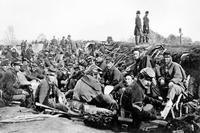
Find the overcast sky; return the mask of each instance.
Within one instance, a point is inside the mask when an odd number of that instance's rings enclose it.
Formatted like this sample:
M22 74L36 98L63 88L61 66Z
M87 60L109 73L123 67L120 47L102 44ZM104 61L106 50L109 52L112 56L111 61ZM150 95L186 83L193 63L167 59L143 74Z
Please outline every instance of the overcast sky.
M200 4L199 0L0 0L0 39L4 38L5 30L9 25L13 25L17 39L26 39L31 40L36 39L38 35L42 33L46 35L48 39L51 39L53 35L60 38L71 33L72 39L83 39L106 40L106 36L112 36L114 40L125 40L133 35L136 12L137 10L141 10L141 19L147 9L151 13L149 14L150 22L150 28L155 31L165 36L165 37L172 33L173 34L178 35L178 30L181 26L183 33L182 35L191 37L193 41L200 40Z

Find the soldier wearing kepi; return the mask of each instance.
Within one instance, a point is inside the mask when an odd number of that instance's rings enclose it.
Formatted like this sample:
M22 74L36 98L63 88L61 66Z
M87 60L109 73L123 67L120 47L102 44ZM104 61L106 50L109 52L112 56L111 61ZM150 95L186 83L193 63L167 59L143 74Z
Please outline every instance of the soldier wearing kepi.
M136 12L135 25L135 31L134 29L135 41L136 45L138 45L138 40L139 38L139 43L141 43L141 38L142 40L141 35L142 29L141 28L141 24L140 11L138 11Z
M163 55L164 59L164 62L158 70L157 73L158 82L161 88L166 88L167 90L167 94L166 98L167 100L166 105L164 109L161 113L161 116L165 119L171 108L174 100L175 96L178 96L185 90L186 86L186 75L184 70L181 65L172 61L172 58L169 51L165 51ZM164 91L163 89L162 92Z
M148 17L149 11L147 11L146 10L145 15L143 18L143 34L144 34L143 38L143 42L144 42L148 43L149 39L148 35L149 33L149 18Z

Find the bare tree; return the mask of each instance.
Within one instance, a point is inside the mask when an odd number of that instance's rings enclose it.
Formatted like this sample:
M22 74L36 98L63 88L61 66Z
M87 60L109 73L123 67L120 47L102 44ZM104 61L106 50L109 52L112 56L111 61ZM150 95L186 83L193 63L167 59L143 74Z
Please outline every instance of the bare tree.
M18 42L15 36L14 32L14 28L11 24L10 26L8 26L5 32L5 36L3 40L2 41L3 44L6 45L17 45Z

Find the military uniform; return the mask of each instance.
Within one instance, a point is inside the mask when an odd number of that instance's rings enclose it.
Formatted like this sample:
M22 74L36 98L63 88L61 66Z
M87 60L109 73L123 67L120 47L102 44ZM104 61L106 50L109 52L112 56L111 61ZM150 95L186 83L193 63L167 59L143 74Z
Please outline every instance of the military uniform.
M26 56L25 57L29 60L31 60L33 58L34 54L33 50L30 48L29 47L26 51Z
M114 106L117 107L117 103L108 95L104 95L102 91L102 87L99 81L93 77L89 75L85 75L87 76L83 76L80 80L79 79L74 89L73 98L73 99L78 100L83 102L87 102L87 103L96 105L102 107L108 108L112 106L112 105L116 105Z
M1 78L1 88L0 88L2 91L1 98L5 105L9 105L11 101L15 100L23 102L25 102L25 100L26 96L23 94L23 90L18 87L20 87L20 83L15 72L12 70L7 70L9 71L1 72L2 77Z
M148 39L149 29L149 19L146 14L143 18L143 35L144 33L143 40L145 43L145 40L148 44L149 37Z
M149 34L149 18L146 16L144 16L143 21L143 33Z
M141 20L139 16L136 16L135 21L135 31L134 29L135 41L136 45L138 45L138 36L139 38L139 44L141 41ZM139 12L138 10L136 14L140 14L140 10Z
M113 85L113 86L117 85L121 80L122 82L122 75L120 71L114 66L110 69L106 68L103 72L103 77L102 78L104 79L104 83L108 85Z
M157 72L157 75L158 81L162 79L166 80L165 81L166 86L168 87L168 85L171 81L173 84L173 86L169 88L168 92L167 97L168 98L173 100L175 96L176 95L177 95L181 94L182 90L183 92L185 88L185 84L186 76L185 72L182 67L178 63L172 62L170 64L166 66L167 65L162 65Z
M141 121L152 120L152 119L156 119L156 116L155 116L149 112L143 111L145 110L140 110L136 107L133 106L133 104L138 106L139 108L143 108L144 104L145 97L144 90L144 89L141 83L140 82L135 80L131 85L127 87L122 96L121 103L123 108L126 110L131 112L133 119L133 126L137 128L139 128Z
M135 26L134 35L137 36L141 35L141 20L139 16L138 15L135 19Z
M144 68L149 67L153 68L154 66L152 61L150 57L149 56L146 56L138 58L135 62L131 67L129 72L127 72L131 74L129 75L137 76L141 69L142 70Z

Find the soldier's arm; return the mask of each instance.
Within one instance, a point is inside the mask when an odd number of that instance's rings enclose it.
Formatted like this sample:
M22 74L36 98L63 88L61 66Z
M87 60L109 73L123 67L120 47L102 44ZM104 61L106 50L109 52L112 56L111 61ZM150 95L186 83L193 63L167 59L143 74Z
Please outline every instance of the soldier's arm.
M176 83L176 84L182 82L182 78L183 79L180 67L178 65L174 65L173 70L173 74L174 72L173 79L172 77L171 82Z

